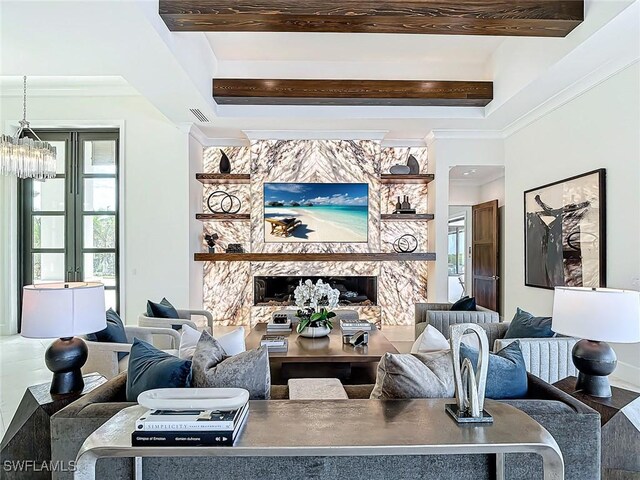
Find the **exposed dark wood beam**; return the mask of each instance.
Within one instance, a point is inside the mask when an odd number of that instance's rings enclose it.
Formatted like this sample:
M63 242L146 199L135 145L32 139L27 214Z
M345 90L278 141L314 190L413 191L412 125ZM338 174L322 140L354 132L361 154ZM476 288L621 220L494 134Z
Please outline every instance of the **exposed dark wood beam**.
M159 0L159 12L170 31L305 32L429 34L564 37L584 20L584 0L388 0L384 1L360 0Z
M470 106L479 107L486 106L493 98L493 82L455 81L414 81L392 80L321 80L261 79L213 79L213 98L219 104L244 105L347 105L420 106Z

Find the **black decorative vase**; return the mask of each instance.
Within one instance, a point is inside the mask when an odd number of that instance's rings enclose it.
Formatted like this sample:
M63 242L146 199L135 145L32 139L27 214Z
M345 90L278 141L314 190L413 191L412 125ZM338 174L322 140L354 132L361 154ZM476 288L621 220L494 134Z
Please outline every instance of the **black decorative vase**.
M231 165L230 161L228 157L222 149L220 149L221 154L221 158L219 166L220 172L222 174L229 174L231 171Z

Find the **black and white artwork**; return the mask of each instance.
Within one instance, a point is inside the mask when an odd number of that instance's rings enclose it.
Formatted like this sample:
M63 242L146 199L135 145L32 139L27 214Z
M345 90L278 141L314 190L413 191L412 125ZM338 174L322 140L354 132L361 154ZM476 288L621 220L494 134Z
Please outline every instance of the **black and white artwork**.
M605 214L606 210L605 197L605 168L594 171L527 191L524 195L525 211L525 284L529 286L552 289L557 286L584 287L606 287L605 244Z

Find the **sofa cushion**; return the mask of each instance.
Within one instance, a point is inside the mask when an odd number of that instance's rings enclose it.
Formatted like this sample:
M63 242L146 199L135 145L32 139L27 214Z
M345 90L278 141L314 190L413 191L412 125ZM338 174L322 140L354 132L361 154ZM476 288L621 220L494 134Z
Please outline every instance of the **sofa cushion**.
M126 397L128 402L134 402L142 392L153 389L164 388L184 388L190 386L191 368L191 361L179 359L178 357L162 351L147 343L136 338L132 346L129 359L126 389Z
M516 341L494 354L490 353L489 358L485 397L492 399L503 399L522 398L526 396L528 388L526 367L518 341ZM461 360L468 358L471 362L476 372L477 370L479 351L463 343L460 345L460 354Z
M128 341L124 325L119 315L110 307L106 312L106 328L96 333L90 333L85 336L87 340L96 342L117 343L123 343L127 345ZM128 355L128 352L118 352L118 361L125 359Z
M477 309L476 301L475 297L465 296L457 301L451 306L450 311L476 311Z
M219 337L215 337L223 348L226 355L231 356L246 351L245 338L245 332L244 327L238 327L232 331ZM187 325L182 325L182 331L178 357L185 359L192 359L194 353L198 342L201 336L201 332Z
M386 353L381 359L378 365L376 383L369 398L376 399L432 398L450 398L454 396L453 364L450 349L437 352L410 354L398 354Z
M149 317L162 318L175 319L179 318L179 314L175 308L164 296L160 303L156 303L149 300L147 302L147 316Z
M552 318L550 317L537 317L517 307L517 310L509 326L504 338L546 338L553 337L555 333L551 330Z
M445 350L450 348L449 342L441 332L431 325L427 325L424 331L418 336L411 349L411 353L427 353L441 350Z
M194 352L192 369L193 375L192 386L203 388L243 388L249 391L250 399L259 400L265 400L270 398L270 391L271 381L268 352L266 347L239 353L233 356L228 356L220 343L207 332L203 332Z

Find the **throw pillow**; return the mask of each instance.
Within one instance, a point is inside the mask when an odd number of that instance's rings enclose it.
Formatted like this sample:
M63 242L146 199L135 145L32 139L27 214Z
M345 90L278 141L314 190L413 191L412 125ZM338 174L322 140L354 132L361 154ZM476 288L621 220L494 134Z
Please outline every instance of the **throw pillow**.
M226 334L216 338L222 347L228 357L246 351L245 338L245 332L244 327L240 327ZM201 332L185 324L182 329L181 340L179 348L179 358L191 360L195 351L198 342L201 336Z
M442 350L450 349L450 345L448 341L441 332L431 325L427 325L424 331L418 336L411 349L411 353L427 353Z
M494 354L490 353L489 358L485 397L492 399L505 399L522 398L526 396L528 389L528 385L526 368L519 341L516 340L503 349ZM469 358L476 372L479 353L477 349L472 348L462 343L460 349L460 354L461 360Z
M239 353L234 356L228 357L220 343L207 332L203 332L197 345L193 356L192 373L192 386L202 388L243 388L249 391L250 399L266 400L270 398L271 381L268 352L266 347Z
M86 334L86 339L90 341L112 343L129 343L126 334L123 322L117 312L110 308L106 312L106 328L98 332ZM126 352L118 352L118 358L119 362L129 354Z
M160 318L164 318L175 319L179 318L178 312L175 308L164 296L160 303L157 303L149 301L147 303L147 316L151 317Z
M450 350L436 352L411 354L397 354L387 353L383 356L378 365L376 383L369 398L376 399L442 398L450 398L454 396L455 387L453 376L453 364Z
M451 306L450 311L476 311L477 309L476 301L475 297L471 297L465 296L457 301Z
M517 307L517 311L512 320L504 337L505 339L512 338L546 338L553 337L554 333L551 328L552 322L552 317L537 317Z
M147 343L136 338L132 346L129 359L126 389L126 397L128 402L135 402L140 394L144 391L161 388L184 388L190 386L191 378L191 361L179 359L178 357L162 351Z

